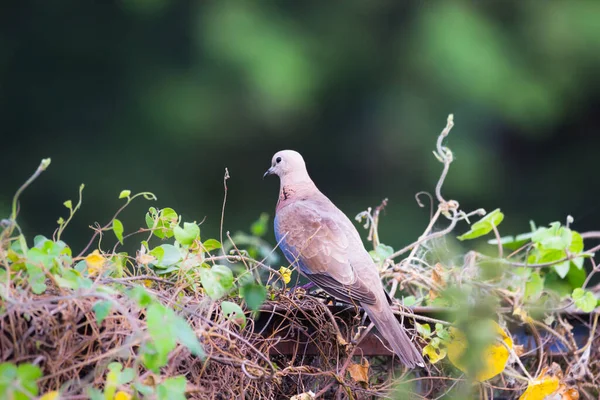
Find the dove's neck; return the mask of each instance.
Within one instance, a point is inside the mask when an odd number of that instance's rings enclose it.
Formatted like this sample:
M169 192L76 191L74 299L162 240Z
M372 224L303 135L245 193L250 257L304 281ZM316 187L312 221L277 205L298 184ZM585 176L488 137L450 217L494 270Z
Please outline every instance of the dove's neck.
M279 198L276 209L277 210L294 201L301 199L306 198L315 193L319 191L318 190L306 171L300 171L284 175L281 177Z

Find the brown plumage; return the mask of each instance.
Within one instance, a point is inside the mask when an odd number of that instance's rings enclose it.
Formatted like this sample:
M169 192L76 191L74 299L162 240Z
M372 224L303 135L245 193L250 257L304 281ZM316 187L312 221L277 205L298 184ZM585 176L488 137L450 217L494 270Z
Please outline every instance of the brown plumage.
M301 273L328 293L342 301L362 306L370 318L404 364L411 369L418 365L423 366L423 359L421 353L411 342L404 329L396 319L390 306L390 300L382 285L377 268L364 246L356 229L350 220L324 195L318 190L307 173L304 161L299 153L286 149L275 154L272 161L272 166L265 175L275 174L280 177L280 194L276 209L275 228L276 237L285 256Z

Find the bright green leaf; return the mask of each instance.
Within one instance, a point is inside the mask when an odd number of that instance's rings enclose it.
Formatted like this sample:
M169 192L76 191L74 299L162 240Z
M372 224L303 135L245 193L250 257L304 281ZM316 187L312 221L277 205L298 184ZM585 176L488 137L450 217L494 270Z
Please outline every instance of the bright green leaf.
M380 243L378 245L375 250L376 252L379 256L381 260L384 260L391 256L394 252L394 249L390 246Z
M176 377L168 378L164 380L161 384L157 386L157 392L158 400L186 400L185 391L187 381L184 376L178 376Z
M559 277L557 273L549 273L545 275L544 280L544 286L545 290L551 291L557 294L561 297L566 296L570 296L574 288L575 287L570 284L569 279L570 271L577 268L571 268L568 275L566 280Z
M63 205L70 210L72 210L72 201L70 200L68 200L64 202Z
M212 251L213 250L221 248L221 243L215 239L207 239L203 244L204 249L208 252Z
M105 397L101 391L97 389L92 387L88 387L87 390L87 395L89 396L90 400L105 400Z
M538 229L532 236L532 241L544 249L565 250L571 245L573 235L571 229L561 226L560 222L554 222L547 228L543 227Z
M177 225L173 228L173 232L176 240L183 245L190 246L200 235L200 230L199 226L194 223L190 223L184 222L183 228Z
M45 292L47 287L45 283L46 276L41 268L33 264L26 263L26 267L29 277L28 281L32 289L33 293L37 294L41 294Z
M0 364L0 394L6 399L25 400L38 396L38 390L37 381L42 375L40 368L32 364L20 364L18 367L11 363L8 362Z
M265 300L267 292L265 287L261 285L255 283L251 283L246 285L241 288L241 293L248 307L249 308L254 311L258 310Z
M141 346L141 350L140 352L144 366L157 374L160 368L166 365L168 361L168 353L160 352L157 349L155 343L151 341L147 341Z
M582 236L577 232L576 231L572 231L572 235L571 242L569 247L569 251L573 254L581 253L584 249L584 244Z
M564 261L553 266L554 269L561 278L564 279L567 275L569 271L570 267L570 261Z
M582 287L587 277L586 271L577 267L574 263L571 264L569 271L565 279L570 283L572 289L578 288Z
M131 192L130 190L122 190L119 195L119 199L128 198L130 196Z
M171 208L165 208L160 211L160 214L156 228L157 229L153 231L155 235L161 238L169 238L174 235L173 228L178 225L178 216L176 212Z
M533 232L528 233L520 234L516 236L506 236L500 238L500 243L504 247L510 250L517 250L531 240L532 235L533 237ZM488 240L488 244L494 245L498 245L498 241L495 237L494 239Z
M572 297L575 303L576 307L584 312L589 313L593 311L597 307L598 301L592 292L585 290L581 288L577 288L572 292Z
M136 286L127 292L128 297L137 303L139 307L145 308L153 302L153 298L144 287L140 286Z
M124 229L123 225L121 221L115 218L113 222L112 228L115 235L121 244L123 244L123 235Z
M178 341L189 349L191 353L201 358L205 357L204 351L199 341L195 332L183 318L179 316L174 316L174 320L172 326L173 333L177 335Z
M102 300L95 303L92 308L95 313L98 325L100 325L105 318L107 317L110 312L112 305L111 301L106 300Z
M416 323L415 325L418 333L423 337L425 338L429 338L431 335L431 330L430 325L425 323L425 324Z
M160 358L166 360L167 355L176 347L176 339L171 329L170 328L173 321L172 315L173 311L158 303L153 303L148 306L146 313L146 319L148 332L152 338L156 351Z
M132 381L135 377L135 370L132 368L125 368L121 373L118 380L117 385L123 385L128 383Z
M269 218L269 214L265 213L262 213L257 221L254 222L251 226L251 232L254 236L261 237L265 235L267 231L267 229Z
M538 271L532 273L530 277L525 286L525 297L529 300L536 300L541 294L544 287L544 281L541 277Z
M233 275L231 269L225 266L219 265L215 265L209 269L204 268L200 270L201 278L201 282L206 292L213 300L217 300L226 295L233 286Z
M156 258L156 262L154 263L157 268L166 268L175 264L181 260L181 254L179 249L173 245L169 244L164 244L157 247L150 251L150 254Z
M407 296L403 298L403 305L406 307L410 307L416 304L417 300L416 301L416 297L411 295L412 296Z
M246 317L243 311L239 305L235 303L228 301L223 301L221 304L222 311L226 318L232 320L240 325L242 329L246 326Z
M504 218L504 214L499 210L501 209L496 209L488 214L478 221L472 224L470 230L457 238L462 241L465 240L474 239L485 235L489 233L502 222Z

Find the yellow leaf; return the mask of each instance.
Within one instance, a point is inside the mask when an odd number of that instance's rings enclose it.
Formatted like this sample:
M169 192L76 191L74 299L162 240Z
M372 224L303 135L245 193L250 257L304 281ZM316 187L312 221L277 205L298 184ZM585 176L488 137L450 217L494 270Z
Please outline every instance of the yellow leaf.
M562 397L561 400L579 400L580 396L579 397L579 393L576 389L572 388L566 389L566 388L561 392L560 393Z
M514 315L519 317L523 322L531 324L533 323L533 320L532 319L525 310L519 307L518 307L514 309L513 314Z
M368 378L369 364L368 360L364 359L362 364L353 363L348 367L348 371L353 380L360 383L368 383Z
M282 266L282 267L279 268L279 271L282 276L284 282L287 284L291 281L292 271L291 269L287 268Z
M88 268L88 272L89 276L96 276L101 272L104 265L106 261L102 254L100 254L99 250L94 250L92 253L85 257L85 260Z
M114 399L115 400L131 400L132 398L132 396L128 393L124 391L119 391L115 394Z
M525 355L525 350L523 345L514 345L513 348L514 351L517 356L517 357L521 357L524 353Z
M557 377L549 377L547 376L540 379L536 379L530 382L525 392L520 396L519 400L543 400L548 395L552 394L558 389L559 385L559 381Z
M58 391L52 391L46 393L39 398L39 400L58 400L60 395Z
M437 298L439 294L438 293L438 288L442 289L446 287L446 284L443 278L444 269L441 263L437 263L432 271L432 279L433 283L437 286L437 288L431 288L429 292L430 299L433 300Z
M488 380L499 374L504 370L510 354L508 349L502 343L493 343L485 348L481 355L483 361L483 365L474 378L480 382ZM450 328L450 332L453 338L447 345L447 351L448 357L454 366L463 372L468 373L468 369L463 363L461 359L464 353L468 348L468 343L466 337L463 332L455 328ZM509 348L513 349L513 343L504 330L494 321L490 319L490 323L498 335Z
M315 398L315 393L311 392L313 391L309 391L307 392L292 396L290 399L291 400L311 400Z
M436 348L430 344L428 344L422 349L422 354L428 356L431 363L434 364L445 358L447 353L446 349L442 349Z

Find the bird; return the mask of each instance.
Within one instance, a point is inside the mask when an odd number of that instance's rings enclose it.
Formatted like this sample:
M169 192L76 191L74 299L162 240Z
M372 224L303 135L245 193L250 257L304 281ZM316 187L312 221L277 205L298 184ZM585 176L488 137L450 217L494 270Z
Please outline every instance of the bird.
M424 366L424 361L421 353L408 337L405 329L395 317L391 307L392 300L384 289L377 267L365 247L356 228L347 216L328 199L316 186L308 174L304 158L295 150L283 150L276 153L272 158L271 166L263 176L276 175L280 178L280 189L274 219L275 238L282 252L290 264L298 269L300 273L327 293L343 302L361 306L403 364L409 368Z

